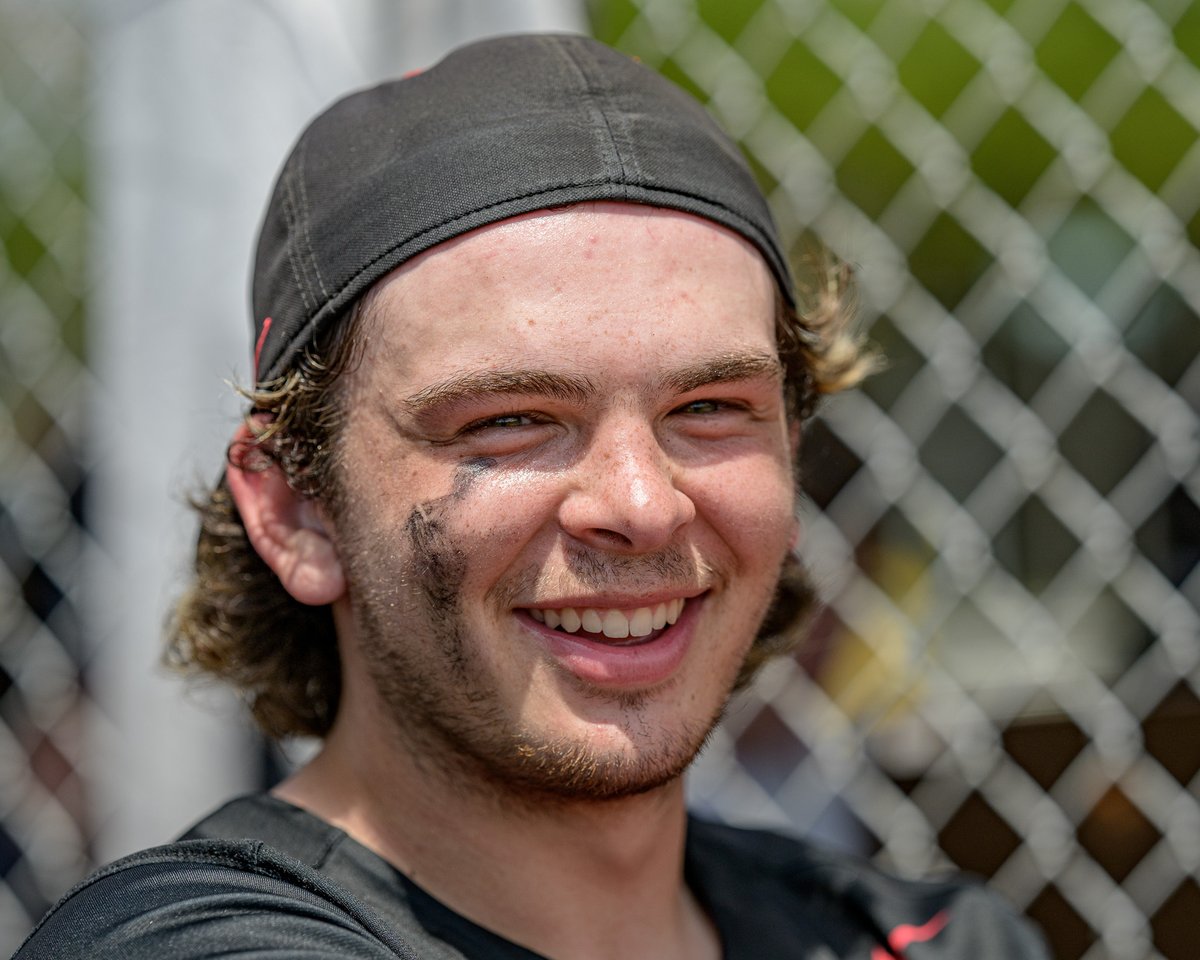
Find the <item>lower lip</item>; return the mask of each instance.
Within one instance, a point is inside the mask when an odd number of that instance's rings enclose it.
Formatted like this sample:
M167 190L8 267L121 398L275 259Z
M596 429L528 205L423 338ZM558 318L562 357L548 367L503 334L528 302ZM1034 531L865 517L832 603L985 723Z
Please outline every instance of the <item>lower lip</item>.
M677 622L648 641L630 644L613 644L590 639L591 635L581 632L571 634L548 627L536 621L523 611L520 618L544 640L550 653L558 663L580 680L595 686L626 689L649 688L663 683L675 674L687 653L694 631L696 618L704 596L688 599Z

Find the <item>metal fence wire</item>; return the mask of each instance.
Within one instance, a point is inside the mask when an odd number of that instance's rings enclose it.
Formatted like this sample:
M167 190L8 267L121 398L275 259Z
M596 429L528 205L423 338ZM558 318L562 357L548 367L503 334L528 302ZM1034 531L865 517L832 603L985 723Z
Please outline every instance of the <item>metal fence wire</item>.
M0 953L6 955L21 941L36 917L89 867L89 821L81 765L81 734L89 703L83 681L84 639L79 609L80 570L85 551L95 548L81 516L86 468L82 451L83 400L90 383L83 352L87 207L84 190L84 141L86 44L77 23L55 3L36 4L0 0L0 319L0 623Z
M1060 959L1194 958L1200 947L1200 360L1200 6L1178 0L596 0L588 5L596 34L690 88L741 141L769 193L784 235L799 254L815 239L858 268L862 322L890 363L862 389L830 403L804 439L806 557L829 604L804 651L768 667L709 746L690 783L695 805L729 819L773 824L864 852L909 875L958 866L978 873L1041 924ZM0 532L0 943L15 946L35 916L87 867L89 843L79 727L88 710L77 590L80 561L93 548L80 504L86 468L81 421L90 380L82 347L86 300L84 154L86 39L63 4L0 1Z
M784 233L799 251L812 236L859 269L862 319L891 364L862 390L831 403L806 438L805 462L810 498L804 551L830 604L808 649L796 660L776 664L731 714L692 783L695 800L733 819L757 818L861 848L909 875L953 865L977 872L1043 925L1060 959L1200 956L1200 696L1200 419L1200 258L1194 244L1200 233L1200 7L1170 0L698 0L621 0L591 6L598 34L692 89L740 140L768 189Z

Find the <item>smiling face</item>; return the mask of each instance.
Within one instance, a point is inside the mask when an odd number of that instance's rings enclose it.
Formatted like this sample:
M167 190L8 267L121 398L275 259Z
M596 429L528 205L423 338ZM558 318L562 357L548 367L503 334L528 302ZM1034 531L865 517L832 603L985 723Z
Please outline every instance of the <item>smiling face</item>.
M791 446L774 339L774 285L762 259L747 242L706 220L653 208L607 203L518 217L468 234L411 261L386 280L373 303L363 360L349 381L334 536L348 592L335 606L346 677L342 723L367 714L345 705L370 703L416 756L472 781L575 798L621 796L671 781L687 766L720 713L769 602L795 528Z

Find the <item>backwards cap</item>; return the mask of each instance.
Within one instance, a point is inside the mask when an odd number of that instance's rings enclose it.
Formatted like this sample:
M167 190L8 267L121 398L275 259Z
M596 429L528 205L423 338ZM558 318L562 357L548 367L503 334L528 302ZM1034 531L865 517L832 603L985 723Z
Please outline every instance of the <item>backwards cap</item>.
M766 203L740 151L693 98L648 68L588 37L546 35L504 36L460 48L427 71L346 96L316 118L299 139L277 179L260 233L253 279L257 381L264 382L282 375L324 326L341 315L378 280L411 257L472 229L523 213L587 201L612 200L641 203L693 213L736 231L758 248L790 302L793 293L787 263Z

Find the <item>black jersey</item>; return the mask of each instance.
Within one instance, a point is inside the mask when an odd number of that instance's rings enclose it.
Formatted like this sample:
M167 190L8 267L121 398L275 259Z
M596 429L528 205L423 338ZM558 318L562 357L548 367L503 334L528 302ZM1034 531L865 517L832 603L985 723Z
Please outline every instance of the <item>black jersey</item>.
M546 960L453 912L340 829L267 794L232 801L192 829L181 841L128 857L97 872L60 901L17 953L15 960L125 960L227 958L246 960L418 960ZM1047 955L1037 935L995 896L977 884L959 879L934 883L897 880L858 860L764 831L738 829L694 820L689 821L685 865L687 883L718 929L726 960L1045 960Z

